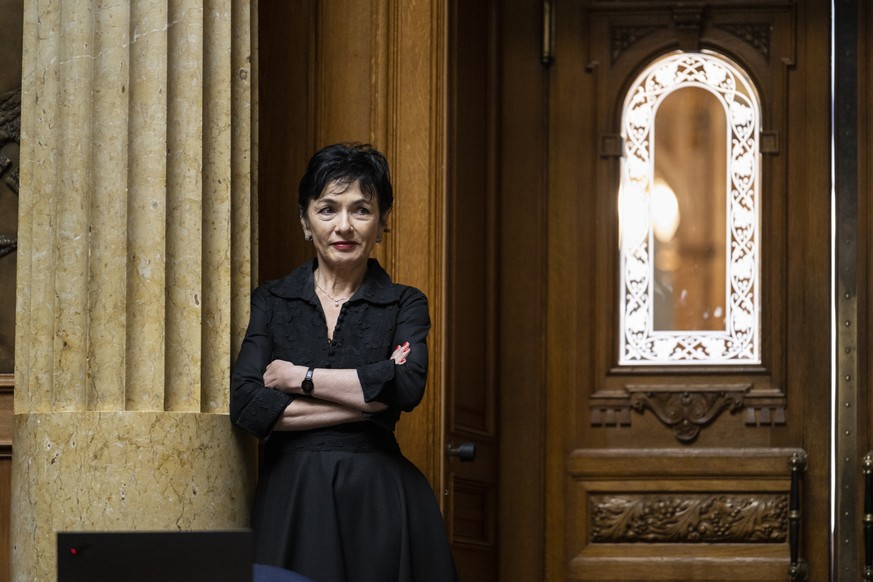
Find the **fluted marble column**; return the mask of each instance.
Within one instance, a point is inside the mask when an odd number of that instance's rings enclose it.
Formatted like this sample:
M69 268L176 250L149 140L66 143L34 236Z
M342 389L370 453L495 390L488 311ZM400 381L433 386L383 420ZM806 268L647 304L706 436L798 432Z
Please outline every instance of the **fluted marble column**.
M251 444L232 430L226 415L230 361L247 320L251 270L250 124L251 4L248 0L25 0L24 43L12 524L13 581L55 579L55 532L65 530L178 530L244 527L254 471Z

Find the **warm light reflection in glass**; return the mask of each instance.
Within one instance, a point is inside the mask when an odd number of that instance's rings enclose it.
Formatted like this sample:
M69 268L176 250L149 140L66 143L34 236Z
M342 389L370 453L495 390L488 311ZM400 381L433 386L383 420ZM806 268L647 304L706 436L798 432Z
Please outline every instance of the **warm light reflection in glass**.
M678 202L675 192L664 180L656 179L654 185L651 198L652 206L652 226L654 235L659 242L668 243L673 239L680 222L680 214Z

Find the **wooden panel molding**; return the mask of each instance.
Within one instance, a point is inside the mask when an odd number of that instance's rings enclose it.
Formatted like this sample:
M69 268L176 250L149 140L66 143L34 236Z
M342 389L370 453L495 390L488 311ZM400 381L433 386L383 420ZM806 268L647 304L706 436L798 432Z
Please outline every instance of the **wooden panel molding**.
M495 542L494 516L496 505L496 489L488 484L474 481L456 478L453 482L453 488L455 516L453 523L453 543L480 545L486 547L492 546Z
M744 483L735 475L715 478L709 475L679 482L666 479L587 479L574 481L571 487L571 511L576 518L570 542L569 578L584 580L752 580L775 579L786 571L788 516L789 478L771 477ZM756 557L748 563L737 561L737 556ZM693 573L705 563L711 571ZM725 491L726 480L733 489Z

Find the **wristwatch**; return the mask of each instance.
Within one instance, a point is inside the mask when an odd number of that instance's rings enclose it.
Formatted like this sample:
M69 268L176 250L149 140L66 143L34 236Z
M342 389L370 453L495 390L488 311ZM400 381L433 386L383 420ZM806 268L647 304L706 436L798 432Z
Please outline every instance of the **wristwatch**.
M313 392L314 386L312 379L313 374L315 367L309 367L301 384L301 388L304 394L309 395Z

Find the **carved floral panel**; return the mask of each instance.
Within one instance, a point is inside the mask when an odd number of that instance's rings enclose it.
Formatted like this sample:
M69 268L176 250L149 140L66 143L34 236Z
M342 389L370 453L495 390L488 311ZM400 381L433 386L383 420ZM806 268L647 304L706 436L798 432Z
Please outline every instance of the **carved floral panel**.
M788 499L786 494L742 494L603 495L590 496L591 534L592 543L782 543L787 539L788 519Z

